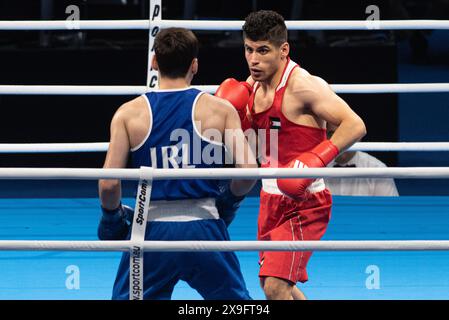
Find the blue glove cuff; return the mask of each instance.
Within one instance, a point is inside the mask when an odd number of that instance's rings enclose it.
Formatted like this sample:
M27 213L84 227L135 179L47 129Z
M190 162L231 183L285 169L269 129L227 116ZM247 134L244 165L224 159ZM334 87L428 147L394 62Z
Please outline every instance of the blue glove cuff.
M102 215L98 228L97 233L99 239L104 240L125 240L129 232L132 219L133 210L129 207L125 206L120 203L120 205L116 209L110 210L101 207Z
M102 222L107 223L114 223L118 222L122 220L122 215L123 211L122 207L122 203L120 203L118 207L114 209L110 210L105 208L101 206L102 216Z
M221 193L216 199L216 206L220 217L225 223L227 227L229 226L235 217L236 212L239 208L242 201L244 200L245 196L236 196L231 192L229 183L221 188Z

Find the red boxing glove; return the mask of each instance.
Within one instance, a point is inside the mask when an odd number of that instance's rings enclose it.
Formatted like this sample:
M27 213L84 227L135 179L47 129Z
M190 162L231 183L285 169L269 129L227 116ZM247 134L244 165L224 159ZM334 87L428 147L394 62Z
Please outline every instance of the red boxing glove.
M243 131L244 131L252 126L247 116L247 106L251 92L252 92L252 87L249 83L245 82L240 82L232 78L228 78L221 84L215 94L215 96L228 100L234 107L237 111L240 118Z
M287 167L294 168L313 168L326 167L332 160L338 156L339 152L338 148L329 140L325 140L311 150L302 154L296 159L291 162ZM307 197L307 189L314 180L314 179L299 178L297 179L277 179L277 184L280 191L289 197L297 201L304 201Z

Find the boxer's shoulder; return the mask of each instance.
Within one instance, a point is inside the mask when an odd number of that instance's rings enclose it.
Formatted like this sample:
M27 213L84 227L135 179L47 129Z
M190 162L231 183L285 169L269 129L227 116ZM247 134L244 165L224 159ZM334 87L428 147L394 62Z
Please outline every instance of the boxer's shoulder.
M142 138L141 135L145 136L145 135L148 130L148 126L151 121L152 114L149 111L148 105L143 96L141 96L134 99L123 104L119 107L115 113L111 123L111 128L119 128L121 127L126 129L132 140L135 138L138 140Z
M197 103L197 111L203 113L215 114L219 116L225 116L230 113L233 112L234 108L230 102L222 98L218 97L206 93L202 94Z
M127 102L126 102L119 107L116 112L115 117L118 117L125 121L134 118L143 116L143 114L147 114L148 112L148 106L147 102L143 96L140 96L136 98Z
M311 74L306 70L302 68L295 68L292 72L288 84L289 90L316 90L323 87L323 86L327 86L327 82L321 78L317 76Z
M309 100L313 100L317 96L321 95L330 90L328 83L320 77L313 75L304 69L300 68L296 68L292 72L292 74L289 80L287 89L287 93L297 97L305 102Z

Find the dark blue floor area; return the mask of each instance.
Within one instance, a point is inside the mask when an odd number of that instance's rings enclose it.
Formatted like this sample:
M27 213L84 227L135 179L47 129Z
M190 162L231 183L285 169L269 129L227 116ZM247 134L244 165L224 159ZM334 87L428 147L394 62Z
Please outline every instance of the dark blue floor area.
M449 299L449 252L315 252L308 266L309 282L300 286L309 299ZM85 252L22 252L0 251L0 299L109 299L121 253ZM331 223L324 240L359 240L394 239L405 240L428 239L449 239L449 197L410 197L388 198L352 197L335 197ZM89 198L53 199L0 199L0 240L96 240L96 226L100 215L98 199ZM259 198L247 198L236 219L230 227L231 239L236 240L255 240ZM253 298L265 299L258 282L258 252L239 252L238 255L248 287ZM175 289L173 299L200 299L199 295L182 282ZM125 203L132 204L131 199L126 199Z
M398 94L398 142L445 142L449 141L449 131L447 127L447 120L449 116L449 95L446 91L437 93L406 93ZM398 63L397 70L399 83L449 83L449 30L431 30L427 34L428 47L426 51L427 61L413 62L410 43L405 41L398 43ZM409 180L397 179L396 182L401 195L448 195L449 185L449 179L429 179ZM397 166L404 167L431 167L446 166L449 162L449 152L399 152Z

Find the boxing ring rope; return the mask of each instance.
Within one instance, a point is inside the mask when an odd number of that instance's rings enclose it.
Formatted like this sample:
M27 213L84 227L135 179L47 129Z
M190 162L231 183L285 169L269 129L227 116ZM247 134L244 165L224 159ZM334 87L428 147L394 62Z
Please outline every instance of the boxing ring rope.
M369 93L373 94L388 93L421 93L444 92L449 92L449 83L387 83L383 84L330 84L331 88L337 93L367 94ZM196 85L195 88L206 92L213 93L218 89L218 85Z
M380 30L449 29L449 20L355 20L353 21L286 21L287 27L291 30ZM54 21L0 21L0 30L150 30L150 20L56 20ZM43 86L21 85L0 85L0 94L43 95L138 95L148 91L147 86ZM411 84L346 84L330 85L337 93L374 93L449 92L449 83L417 83ZM241 30L244 21L227 21L167 20L163 19L157 22L161 28L174 27L183 27L195 30ZM216 91L218 86L214 85L197 86L197 88L211 93Z
M149 91L149 88L145 86L106 86L72 85L0 85L0 94L7 95L140 95Z
M292 168L253 168L249 169L229 168L206 168L184 169L155 169L147 167L143 167L139 169L107 169L85 168L15 168L0 168L0 180L28 180L32 179L47 180L88 180L109 179L132 180L146 179L159 180L188 179L256 179L291 178L382 178L417 179L444 179L449 178L449 167L399 167L393 168L389 167L381 168L304 168L300 169Z
M326 177L374 177L381 178L385 177L404 178L449 178L449 167L431 168L352 168L348 169L338 168L281 169L277 168L249 169L157 169L146 167L138 169L95 169L49 168L0 168L0 179L37 179L92 180L102 179L145 180L172 179L184 178L193 179L268 178L285 177L305 177L309 178ZM383 240L379 241L142 241L140 245L143 251L252 251L256 250L273 251L385 251L449 250L449 240ZM29 250L52 251L127 251L135 248L136 242L131 240L125 241L50 241L28 240L1 240L0 245L0 250Z
M0 94L7 95L140 95L145 93L151 91L147 86L112 86L64 85L0 85ZM329 86L337 93L367 94L404 93L424 93L449 92L449 83L389 83L385 84L333 84ZM197 85L192 87L211 93L215 93L219 85Z
M266 251L423 251L421 250L445 251L449 251L449 240L365 240L361 241L349 240L322 240L318 241L144 241L142 248L145 252L154 251L161 251L165 252L172 251L182 251L186 252L199 251L257 251L261 250ZM134 243L130 241L62 241L18 240L0 240L0 250L21 251L31 250L36 251L101 251L105 252L116 251L129 251L132 247Z
M32 143L10 144L0 144L0 154L11 153L54 153L65 153L88 152L106 152L109 146L109 142L95 142L91 143ZM448 148L449 151L449 145Z
M106 152L110 143L106 142L93 142L91 143L28 143L14 144L10 143L0 144L0 154L15 153L27 154L32 153L50 153L101 152ZM434 152L449 151L449 142L359 142L350 147L347 151L362 151L405 152L415 151L426 152Z
M336 21L331 20L323 21L302 21L286 20L287 29L294 30L397 30L427 30L440 29L445 30L449 29L449 20L358 20ZM31 21L0 21L0 30L149 30L150 26L150 20L71 20ZM224 31L241 31L244 21L238 20L215 20L211 21L195 20L173 20L163 19L158 23L162 28L175 27L181 27L193 30Z
M385 168L345 169L341 168L285 169L156 169L149 168L131 169L82 169L60 168L0 168L0 179L90 179L112 178L137 180L142 179L156 180L161 179L190 178L212 179L221 178L264 178L287 177L372 177L419 178L440 178L449 177L449 168L424 168ZM143 241L140 245L143 251L257 251L261 250L266 251L419 251L424 250L445 251L449 250L449 240L406 240L350 241L342 240L338 241ZM125 241L52 241L30 240L0 240L0 250L67 251L129 251L135 248L136 242L131 240Z

